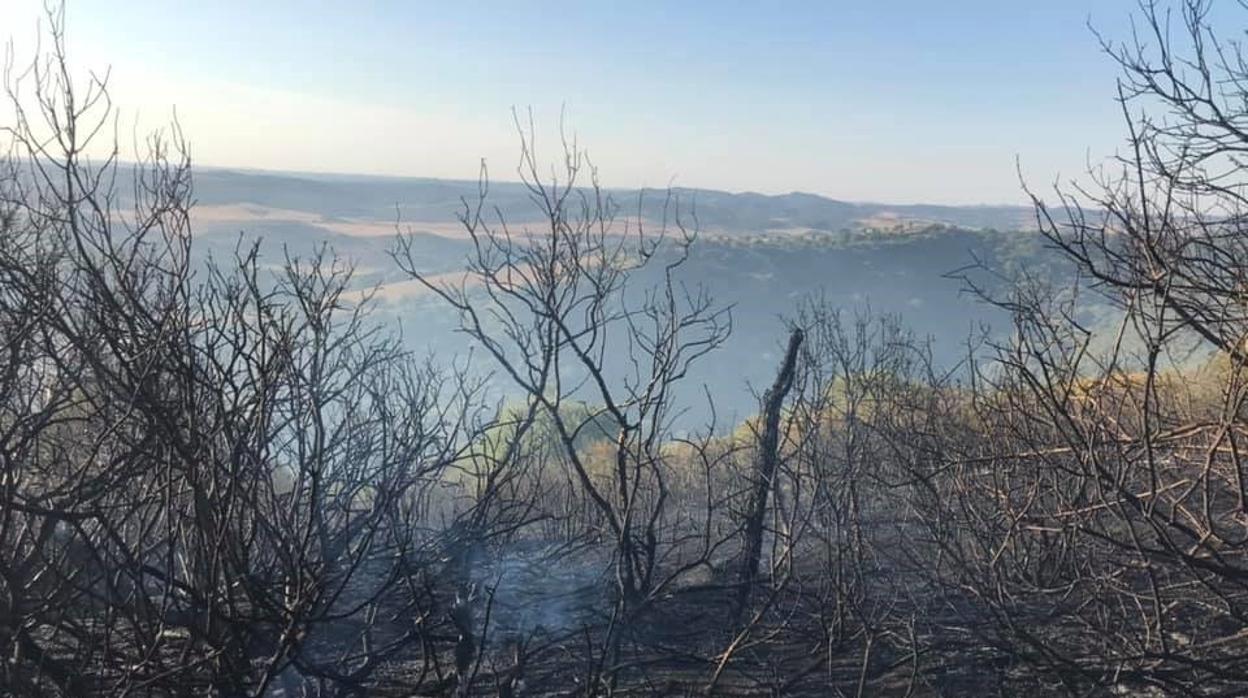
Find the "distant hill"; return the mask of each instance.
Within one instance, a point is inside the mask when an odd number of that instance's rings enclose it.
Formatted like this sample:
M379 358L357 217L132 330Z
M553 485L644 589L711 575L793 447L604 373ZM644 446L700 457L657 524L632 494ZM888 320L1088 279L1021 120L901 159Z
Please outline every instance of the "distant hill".
M757 403L750 389L773 377L786 317L803 297L819 295L848 312L897 314L919 337L933 337L936 361L948 367L964 358L968 337L986 331L999 337L1010 328L1005 314L970 297L949 273L978 259L1001 275L982 274L984 282L1003 288L1005 279L1023 269L1058 281L1069 274L1037 233L1025 230L1032 211L1017 207L962 207L849 203L809 194L768 195L680 189L683 212L695 210L703 236L678 281L705 288L722 303L733 306L734 334L722 349L706 357L689 376L683 402L689 410L682 423L693 425L710 415L701 399L703 383L714 390L719 415L728 424L753 412ZM467 356L464 335L455 332L456 318L398 270L390 254L398 229L410 236L417 266L429 274L457 274L472 246L454 220L462 198L476 197L476 182L290 174L201 169L195 173L197 254L224 257L240 242L260 241L262 259L277 264L285 255L302 256L325 244L354 265L357 290L375 289L376 319L401 330L412 351L459 358ZM489 202L513 222L532 220L533 204L520 183L492 183ZM642 200L643 218L661 220L664 192L653 192ZM636 213L638 191L612 191L627 213ZM638 289L657 279L641 278L631 286Z
M281 211L309 214L335 222L369 222L390 225L398 218L409 224L453 224L463 201L477 198L478 182L435 179L275 173L198 168L194 177L198 205L212 209L248 204ZM1030 208L1005 206L954 206L853 203L805 193L774 195L674 188L687 222L694 212L702 230L721 235L874 229L883 231L913 229L935 223L971 229L1019 230L1033 227L1032 212ZM514 182L490 182L490 200L508 219L520 222L531 219L534 210L524 185ZM609 190L624 215L636 215L639 203L643 217L653 222L664 218L665 191L620 190Z

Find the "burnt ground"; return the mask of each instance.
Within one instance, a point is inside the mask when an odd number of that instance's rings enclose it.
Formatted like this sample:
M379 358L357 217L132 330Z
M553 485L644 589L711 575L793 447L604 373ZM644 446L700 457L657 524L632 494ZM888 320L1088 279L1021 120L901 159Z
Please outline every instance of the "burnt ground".
M979 640L966 605L921 592L892 597L878 615L891 619L870 638L860 633L837 638L829 634L829 604L814 590L793 581L774 594L761 590L746 618L767 607L748 635L737 638L741 625L733 616L735 587L720 583L708 573L649 602L622 632L614 686L616 695L661 696L792 696L895 695L938 696L1048 694L1060 689L1025 673L1007 654ZM602 692L597 681L605 662L600 640L613 622L610 565L599 550L532 545L515 547L478 562L475 574L474 613L484 638L471 687L459 696L574 696ZM422 624L427 644L413 643L378 667L368 696L455 695L454 662L455 630L445 618L446 599L417 619L396 606L379 626L374 643L402 635L403 624ZM723 653L735 642L735 651L714 681ZM922 625L903 622L908 618L924 618ZM322 633L319 643L333 648Z
M358 696L498 696L507 698L602 695L605 669L615 666L612 691L620 696L835 696L872 695L927 696L1108 695L1156 696L1164 694L1148 686L1123 681L1105 690L1074 691L1051 674L1040 674L1016 656L1019 646L993 640L990 631L1001 620L982 616L982 605L921 585L916 574L908 587L880 590L876 598L862 597L854 610L838 606L823 587L809 584L827 577L813 562L776 590L759 589L741 618L734 616L736 588L711 569L697 569L677 585L645 604L626 627L614 615L612 566L601 545L577 547L529 543L481 554L474 566L471 603L480 646L469 686L460 686L455 671L456 630L450 618L452 580L436 578L396 586L378 605L369 625L365 613L350 613L312 628L303 650L317 661L348 659L338 666L358 667L349 660L366 636L370 653L385 657L369 667ZM1019 613L1013 620L1049 638L1078 637L1078 613L1050 611L1048 615ZM378 559L354 576L352 589L338 601L342 609L353 608L384 584L392 563ZM293 668L267 692L272 696L300 695ZM601 642L614 622L621 638L615 662L607 661ZM838 634L836 613L866 614L838 625L851 629ZM904 570L889 569L880 579L907 579ZM756 615L760 620L743 636L741 626ZM733 647L729 661L722 662L726 648ZM91 682L106 692L108 681ZM874 629L869 636L860 630L866 624ZM1077 658L1079 646L1067 647Z

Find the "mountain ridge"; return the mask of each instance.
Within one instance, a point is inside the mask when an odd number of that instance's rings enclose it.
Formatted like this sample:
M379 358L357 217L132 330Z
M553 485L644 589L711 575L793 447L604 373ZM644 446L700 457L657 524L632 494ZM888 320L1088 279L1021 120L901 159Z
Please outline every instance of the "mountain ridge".
M847 201L809 192L766 194L752 191L736 192L702 188L674 187L670 189L604 188L626 217L638 214L650 221L670 220L676 213L705 231L728 236L781 232L876 230L885 232L938 224L971 229L1030 230L1033 210L1026 206L994 205L897 204ZM280 210L306 212L327 218L410 224L429 223L454 223L465 202L475 202L481 185L477 181L420 177L303 173L224 168L200 168L194 177L198 205L210 207L248 203ZM512 181L489 181L490 205L508 220L527 222L536 213L524 183Z

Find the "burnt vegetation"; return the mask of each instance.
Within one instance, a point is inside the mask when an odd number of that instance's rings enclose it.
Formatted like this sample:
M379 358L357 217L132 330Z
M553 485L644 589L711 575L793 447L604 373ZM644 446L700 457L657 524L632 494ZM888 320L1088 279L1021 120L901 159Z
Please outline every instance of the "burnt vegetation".
M1130 147L1081 186L1057 190L1056 205L1034 196L1038 235L1068 263L1069 278L1014 277L1006 287L984 284L992 269L960 271L970 291L1009 313L1013 331L980 338L959 365L936 366L926 344L890 317L849 316L814 296L786 310L791 334L775 338L779 360L753 419L691 428L680 418L692 400L714 405L714 392L686 382L690 366L732 340L732 309L681 280L680 269L698 250L695 215L675 197L641 203L614 201L576 143L563 143L559 170L548 175L522 122L520 175L542 223L514 226L491 204L487 177L458 215L473 248L462 276L427 275L408 237L397 236L392 262L452 314L475 348L466 357L414 357L390 330L371 322L349 266L327 249L309 258L265 258L249 244L203 263L192 261L192 162L178 128L150 136L131 165L95 154L116 129L105 78L70 74L60 16L52 12L47 54L29 66L8 65L4 80L15 114L0 195L0 693L27 696L130 695L313 696L382 695L1242 695L1248 688L1248 249L1242 157L1248 146L1248 71L1238 47L1208 25L1208 3L1190 0L1173 9L1143 4L1132 43L1103 45L1122 70L1120 94ZM1079 306L1089 294L1116 307L1113 327L1085 328Z

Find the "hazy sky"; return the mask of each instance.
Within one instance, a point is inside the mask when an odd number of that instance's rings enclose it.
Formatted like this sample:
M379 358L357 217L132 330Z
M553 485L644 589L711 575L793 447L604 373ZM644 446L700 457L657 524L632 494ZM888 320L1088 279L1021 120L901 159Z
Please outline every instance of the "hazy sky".
M81 68L111 67L114 94L126 125L159 126L175 104L198 163L256 168L473 178L482 157L499 179L513 179L517 150L511 108L532 109L539 124L539 148L553 158L551 135L565 104L568 127L590 151L606 184L616 186L685 186L768 192L808 191L845 199L899 202L994 203L1022 201L1014 164L1017 155L1030 182L1041 185L1073 176L1120 145L1122 129L1113 96L1115 70L1096 45L1087 23L1122 37L1135 3L1131 0L896 0L748 3L730 2L451 2L272 0L68 0L67 19L72 62ZM13 35L18 56L29 55L40 0L0 0L0 35Z

